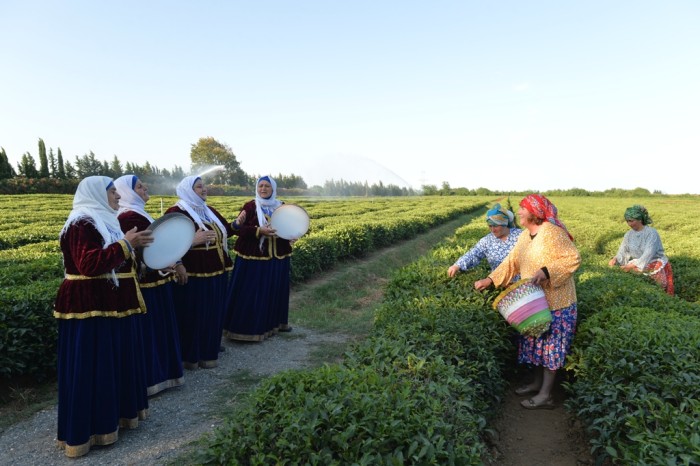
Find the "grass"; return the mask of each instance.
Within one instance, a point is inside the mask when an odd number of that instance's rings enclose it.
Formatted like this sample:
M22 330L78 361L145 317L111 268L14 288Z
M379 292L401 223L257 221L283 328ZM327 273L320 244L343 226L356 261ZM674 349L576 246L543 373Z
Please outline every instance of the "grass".
M37 412L45 408L55 405L57 401L57 387L55 381L42 384L37 384L13 382L2 383L0 389L0 433L4 432L6 429L16 423L28 418Z
M433 229L426 233L392 247L370 254L365 257L347 261L331 271L323 272L316 278L293 287L290 302L290 320L302 326L325 332L346 334L352 338L360 338L367 335L372 326L374 311L381 302L383 295L383 285L389 282L394 271L418 259L446 238L454 235L454 231L460 226L474 218L475 214L468 214Z

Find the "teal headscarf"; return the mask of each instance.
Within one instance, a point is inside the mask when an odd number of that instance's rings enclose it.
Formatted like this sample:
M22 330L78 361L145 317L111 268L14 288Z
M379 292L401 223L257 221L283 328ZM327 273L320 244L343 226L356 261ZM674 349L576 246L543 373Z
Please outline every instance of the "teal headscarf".
M640 205L634 205L626 209L624 216L626 220L634 219L641 221L643 225L647 225L653 223L653 222L647 210L644 206Z
M487 224L494 226L506 226L509 228L514 228L514 214L510 211L506 209L501 207L500 203L496 203L486 214L487 220Z

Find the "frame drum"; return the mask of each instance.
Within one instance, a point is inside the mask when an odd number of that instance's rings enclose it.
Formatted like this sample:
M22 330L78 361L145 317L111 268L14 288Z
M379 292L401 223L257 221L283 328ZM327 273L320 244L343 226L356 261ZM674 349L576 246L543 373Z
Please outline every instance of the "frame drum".
M179 213L170 213L164 215L152 223L148 229L151 230L154 240L151 244L143 248L143 261L150 268L156 270L165 268L172 265L176 262L181 259L190 248L195 234L194 224L190 218L183 214Z
M310 223L309 214L301 207L294 204L283 204L274 211L271 217L270 224L276 231L276 235L284 239L290 240L294 240L298 239L308 231Z

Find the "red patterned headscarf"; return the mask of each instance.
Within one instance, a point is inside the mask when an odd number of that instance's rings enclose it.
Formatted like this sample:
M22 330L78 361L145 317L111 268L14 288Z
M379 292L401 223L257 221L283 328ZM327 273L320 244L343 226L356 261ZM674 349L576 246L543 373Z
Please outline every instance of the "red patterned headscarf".
M520 201L520 205L538 218L544 220L546 220L564 230L573 242L573 237L563 223L557 218L558 210L545 196L538 194L530 194Z

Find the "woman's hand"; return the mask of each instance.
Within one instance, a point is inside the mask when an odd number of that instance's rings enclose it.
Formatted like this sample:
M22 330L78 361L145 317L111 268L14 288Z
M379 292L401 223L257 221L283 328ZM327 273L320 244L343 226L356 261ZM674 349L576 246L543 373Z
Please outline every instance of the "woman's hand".
M188 277L185 266L180 262L180 263L175 264L174 269L176 281L179 285L185 285L188 281Z
M235 221L236 223L239 227L244 224L244 223L246 219L246 213L244 209L243 211L241 211Z
M493 284L493 282L491 278L488 277L483 279L479 280L474 283L474 288L479 291L483 291L484 290Z
M609 262L609 266L613 267L613 266L617 265L617 261L616 258L612 258Z
M533 276L530 280L532 284L533 283L541 286L544 282L548 280L548 279L546 275L542 269L539 269Z
M620 267L623 271L628 272L635 272L637 271L637 267L633 263L629 263L625 265Z
M259 228L259 233L264 236L271 237L275 235L276 231L276 230L268 226L264 226Z
M135 227L130 230L124 234L124 237L129 243L133 248L145 247L152 243L154 239L151 231L149 230L137 231L137 227Z
M456 276L459 271L460 271L459 266L455 265L453 265L448 268L448 276L452 278L452 277Z
M216 233L212 230L208 230L200 228L195 234L192 244L194 246L205 244L211 244L216 242Z

